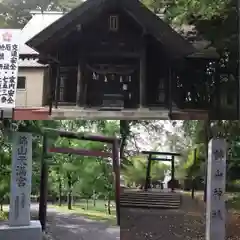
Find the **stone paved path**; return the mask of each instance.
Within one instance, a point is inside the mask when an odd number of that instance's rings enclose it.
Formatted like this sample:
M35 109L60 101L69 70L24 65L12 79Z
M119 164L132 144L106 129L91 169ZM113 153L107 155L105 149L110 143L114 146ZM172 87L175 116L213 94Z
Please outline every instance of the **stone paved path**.
M103 222L97 222L78 215L62 213L53 210L49 210L48 215L47 234L51 236L52 239L57 240L116 240L120 239L120 227L112 227L107 225Z

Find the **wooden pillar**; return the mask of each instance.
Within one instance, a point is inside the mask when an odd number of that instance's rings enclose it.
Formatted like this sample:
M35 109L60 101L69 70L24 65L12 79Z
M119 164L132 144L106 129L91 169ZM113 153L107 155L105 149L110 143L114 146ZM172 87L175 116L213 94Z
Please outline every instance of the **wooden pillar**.
M139 89L139 94L140 92L139 99L139 106L140 108L145 106L146 93L145 89L146 79L146 46L144 45L140 55L140 73L139 80L140 78Z
M175 161L174 156L172 156L171 159L171 176L172 186L171 190L174 191L175 179L175 170L174 159Z
M112 150L113 168L115 176L115 197L116 209L117 223L119 227L120 225L120 173L119 152L118 141L117 139L113 142L112 146Z
M56 80L55 84L56 82L55 87L55 108L58 108L59 97L60 91L60 68L59 64L56 64L55 67L56 68L55 71L56 71L55 76Z
M85 57L84 57L81 62L81 84L82 88L81 93L81 106L85 107L87 103L87 83L86 79L89 79L89 77L86 73L85 68L86 70L86 64Z
M55 90L54 92L55 79L52 76L53 71L52 70L52 66L50 63L48 68L47 75L47 79L49 83L48 96L47 103L48 101L49 107L49 115L53 114L52 113L52 109L54 97Z
M144 190L147 191L148 189L149 187L150 189L150 182L151 178L150 180L151 165L151 157L152 159L151 153L148 157L148 162L146 172L146 177Z
M76 105L79 106L81 105L82 89L83 84L82 83L82 70L81 65L82 65L80 60L78 61L77 74L77 84L76 99Z
M42 230L45 231L46 229L47 211L47 206L48 188L48 167L46 162L47 150L47 137L44 133L43 138L42 154L41 165L41 173L40 190L39 209L39 219L41 223L42 227Z
M237 94L237 117L236 119L240 120L240 62L239 60L237 64L238 70L237 76L238 74L237 80L238 84L236 85L238 85ZM239 15L237 16L240 16L240 3L238 0L238 13ZM240 17L238 17L238 26L240 26ZM239 48L237 49L240 49L240 41L238 41L238 46Z
M216 71L213 77L216 83L216 104L215 119L221 119L220 113L221 109L221 93L220 84L220 80L219 67L217 62L216 64Z
M208 163L207 158L208 160L208 145L209 141L211 138L211 122L209 119L205 120L204 119L204 124L205 140L204 142L206 150L205 155L205 172L204 181L205 179L204 184L204 197L203 199L205 203L207 199L207 188L208 180L207 182L208 178L207 175Z
M168 92L169 90L168 97L169 111L169 115L171 118L172 114L172 70L170 66L169 69L169 77Z
M237 82L237 89L238 87L237 92L237 105L236 103L237 107L237 112L236 110L237 114L237 118L235 119L240 119L240 60L238 64L239 66L239 70ZM239 18L240 20L240 17Z

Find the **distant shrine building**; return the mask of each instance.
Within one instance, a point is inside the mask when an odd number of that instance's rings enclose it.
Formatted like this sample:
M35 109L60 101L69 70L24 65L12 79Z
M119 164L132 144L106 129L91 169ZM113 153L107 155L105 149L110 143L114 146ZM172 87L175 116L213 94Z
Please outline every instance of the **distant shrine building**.
M206 74L209 63L214 64L219 57L216 52L205 49L200 51L191 43L185 39L160 18L147 8L139 0L87 0L78 7L64 15L37 34L25 43L31 48L38 52L39 63L47 67L44 83L45 103L49 106L51 114L68 117L68 112L75 113L77 118L86 112L109 114L106 112L116 113L119 119L130 113L133 118L138 118L141 113L155 117L170 119L198 119L217 118L222 107L220 95L219 76L217 71L210 71ZM209 89L207 85L211 80L215 87L209 96ZM229 109L234 113L237 107L233 104Z

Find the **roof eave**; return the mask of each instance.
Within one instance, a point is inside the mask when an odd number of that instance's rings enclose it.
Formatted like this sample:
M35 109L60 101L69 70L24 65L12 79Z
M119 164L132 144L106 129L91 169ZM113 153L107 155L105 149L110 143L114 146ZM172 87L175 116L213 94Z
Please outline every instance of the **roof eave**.
M40 52L41 48L40 46L47 40L51 38L55 33L59 31L59 29L63 29L67 27L69 23L70 24L78 17L87 11L92 7L98 8L98 5L102 4L106 1L113 2L113 0L89 0L82 3L74 9L66 14L50 25L31 39L26 42L26 46L27 45L37 51Z
M198 51L194 52L194 53L190 54L185 58L189 59L195 59L212 60L217 60L221 57L220 56L217 52L216 49L210 48L206 49L205 49Z

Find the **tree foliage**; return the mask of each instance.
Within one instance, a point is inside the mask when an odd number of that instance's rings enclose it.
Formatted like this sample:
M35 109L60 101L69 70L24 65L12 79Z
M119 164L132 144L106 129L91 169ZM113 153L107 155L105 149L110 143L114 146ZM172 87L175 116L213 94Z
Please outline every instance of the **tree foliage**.
M57 201L61 204L67 201L70 210L72 207L72 199L78 200L83 199L99 198L109 200L114 200L114 191L112 163L112 159L103 159L99 157L92 157L67 154L57 154L50 154L50 158L45 159L49 168L48 190L49 200ZM8 202L11 167L11 135L13 131L20 131L31 132L33 135L33 158L32 195L39 196L42 149L42 137L45 127L55 129L59 129L68 131L81 132L112 136L119 136L119 125L117 121L90 121L78 120L72 121L64 120L62 121L5 121L2 125L0 160L0 204L4 202ZM49 134L48 130L48 139L49 146L77 148L87 149L91 150L110 151L112 147L100 142L82 141L58 137L56 134Z
M147 160L146 156L144 156L138 155L140 156L135 156L130 158L130 164L123 166L122 174L124 178L126 185L131 186L138 186L143 187L145 183L146 178ZM165 177L165 173L169 170L169 166L163 163L158 162L156 161L152 161L151 168L151 174L150 172L152 182L161 181L163 181Z

